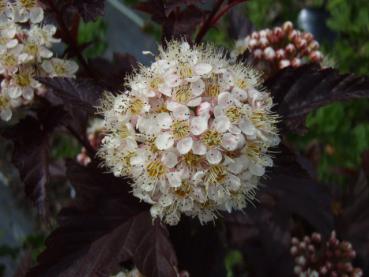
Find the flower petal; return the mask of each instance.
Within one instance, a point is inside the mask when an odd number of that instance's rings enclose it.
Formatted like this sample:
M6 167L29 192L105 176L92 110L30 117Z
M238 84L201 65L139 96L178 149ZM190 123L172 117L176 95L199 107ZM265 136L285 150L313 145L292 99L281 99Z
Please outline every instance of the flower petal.
M222 155L220 151L216 149L210 149L206 154L207 161L211 164L218 164L220 163L222 159Z
M178 150L180 154L185 154L189 152L192 149L193 141L191 137L187 137L177 142L177 150Z
M203 63L199 63L194 66L194 70L197 75L204 75L210 73L212 69L212 66L209 64Z
M200 116L196 116L191 119L190 129L192 134L197 135L199 135L203 133L208 127L208 119L204 117Z
M195 97L201 95L204 91L205 87L205 83L200 78L198 81L191 83L192 95Z
M156 147L160 150L163 150L168 149L173 146L174 142L174 140L170 133L166 132L158 135L155 141L155 143Z
M219 116L214 119L213 124L214 128L219 132L223 133L229 130L231 123L229 119L225 116Z
M205 154L207 149L205 145L199 141L194 141L192 147L192 152L196 155L203 155Z

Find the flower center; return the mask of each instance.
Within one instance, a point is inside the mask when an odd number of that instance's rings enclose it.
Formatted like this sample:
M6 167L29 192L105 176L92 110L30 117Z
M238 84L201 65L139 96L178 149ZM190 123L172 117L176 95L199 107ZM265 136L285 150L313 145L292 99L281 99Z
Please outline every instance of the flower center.
M126 169L125 167L126 174L128 174L131 168L131 157L132 159L135 155L136 156L135 152L128 152L127 154L123 156L122 160L124 165L125 165Z
M27 74L19 74L15 75L15 80L18 86L23 87L28 87L31 83L31 79L29 75Z
M228 107L225 113L226 115L233 124L238 123L243 114L240 108L235 106L231 106L229 107Z
M54 64L54 70L56 74L61 76L65 75L67 71L64 65L62 64L61 64L57 63L59 64Z
M164 81L162 77L154 77L149 83L149 87L150 89L155 91L158 90L159 87Z
M243 152L249 157L254 160L259 160L263 149L263 146L259 143L254 142L252 141L248 141L245 147L243 148Z
M174 139L179 140L188 136L190 132L190 128L189 123L188 121L176 121L172 124L171 129Z
M130 133L128 127L126 125L122 125L122 127L121 125L118 132L120 136L122 139L126 139L129 135Z
M33 43L31 43L27 44L24 48L24 51L28 54L34 56L36 56L38 52L38 47L37 45Z
M250 87L248 82L246 80L242 79L239 79L235 81L235 83L239 88L244 90Z
M201 134L201 139L203 143L207 145L209 148L217 146L221 144L221 134L215 130L207 130L202 136Z
M154 160L148 164L146 168L147 172L147 174L151 177L156 179L162 177L166 172L166 168L162 162L158 160Z
M0 96L0 108L3 108L8 106L9 101L6 97L2 96Z
M137 98L133 98L130 102L130 109L129 107L130 112L134 115L139 115L141 112L144 106L144 102L141 99Z
M4 12L7 5L7 1L5 0L0 0L0 13Z
M183 156L183 160L187 166L191 169L194 169L199 166L202 161L203 160L201 156L193 154L191 150L190 152L189 152Z
M182 79L188 78L193 76L193 71L191 67L187 65L183 64L179 65L179 74Z
M188 181L182 181L182 182L181 186L174 190L174 193L178 196L182 198L184 198L188 196L192 191L192 188Z
M177 88L174 94L174 99L178 102L184 104L185 104L191 99L192 93L191 89L189 85L182 85Z
M221 165L214 165L210 167L206 174L205 179L205 183L208 184L213 185L220 184L224 182L227 175L225 168Z
M19 0L20 4L27 9L30 9L36 6L37 2L37 0Z
M13 67L17 65L17 60L15 56L11 54L8 53L6 54L5 55L2 60L3 60L3 64L7 67Z
M205 80L205 95L211 97L216 97L219 95L220 91L220 87L218 83L218 79L217 76L213 75L210 79Z

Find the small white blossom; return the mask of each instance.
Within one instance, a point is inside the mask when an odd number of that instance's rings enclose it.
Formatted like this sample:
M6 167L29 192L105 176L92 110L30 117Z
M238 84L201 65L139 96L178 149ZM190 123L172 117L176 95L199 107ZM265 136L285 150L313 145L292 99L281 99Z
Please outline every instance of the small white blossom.
M276 125L277 117L271 112L272 100L269 94L260 88L258 74L250 68L240 64L233 64L213 48L208 46L191 47L185 42L169 42L166 49L160 49L160 53L155 62L149 67L142 67L126 81L129 89L123 94L115 96L108 93L100 108L104 116L106 134L99 152L107 167L117 176L127 175L133 179L132 188L135 196L152 205L150 211L152 216L162 218L167 224L175 225L179 222L182 214L198 218L203 223L214 220L218 211L240 210L254 198L260 177L265 174L265 168L274 165L267 149L279 143Z
M0 109L1 119L8 121L11 117L15 108L31 104L35 95L40 95L45 92L44 87L37 81L37 77L74 77L78 69L77 63L71 61L51 57L54 55L50 48L55 44L61 40L54 38L56 31L56 26L49 24L43 24L44 11L37 0L24 0L6 1L0 0L0 72L1 78Z

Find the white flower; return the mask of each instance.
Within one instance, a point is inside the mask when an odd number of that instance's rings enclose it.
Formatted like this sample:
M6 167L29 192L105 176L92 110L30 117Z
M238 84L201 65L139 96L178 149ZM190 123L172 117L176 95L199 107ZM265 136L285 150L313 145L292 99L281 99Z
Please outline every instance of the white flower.
M50 60L45 60L42 64L41 66L50 77L67 77L72 78L70 77L75 77L75 73L76 73L78 69L78 65L73 61L69 60L65 60L57 58L53 58Z
M267 149L279 143L276 125L277 118L271 111L272 103L270 95L259 87L259 77L253 70L240 64L233 64L212 47L200 46L191 48L186 42L169 42L166 49L160 49L160 53L155 62L149 67L142 67L127 80L128 91L116 96L108 93L100 108L104 118L107 133L99 152L107 167L117 176L129 176L133 180L132 189L135 196L151 205L151 216L163 219L167 224L176 225L180 220L182 214L198 218L203 223L214 220L218 211L226 211L239 210L245 207L246 203L254 199L259 180L265 173L265 168L273 165Z
M75 62L56 58L52 58L53 54L51 47L61 40L54 38L56 27L50 24L43 24L43 10L38 0L22 0L6 1L0 0L0 64L1 90L2 105L0 110L2 120L9 120L17 107L30 105L35 95L41 95L46 92L45 88L36 81L37 77L74 77L79 67Z

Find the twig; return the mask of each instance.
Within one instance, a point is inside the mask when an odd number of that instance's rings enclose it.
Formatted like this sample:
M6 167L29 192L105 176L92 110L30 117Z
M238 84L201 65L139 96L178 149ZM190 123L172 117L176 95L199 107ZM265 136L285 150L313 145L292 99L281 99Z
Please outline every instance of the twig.
M209 16L202 26L197 36L195 41L197 44L201 42L203 38L210 28L214 26L227 12L235 6L243 2L245 2L248 0L237 0L227 4L223 6L224 0L218 0L216 4L214 6Z
M218 0L214 6L211 12L206 20L203 24L196 37L195 41L196 45L200 43L207 32L212 26L213 19L216 15L218 11L221 7L223 4L224 0Z

